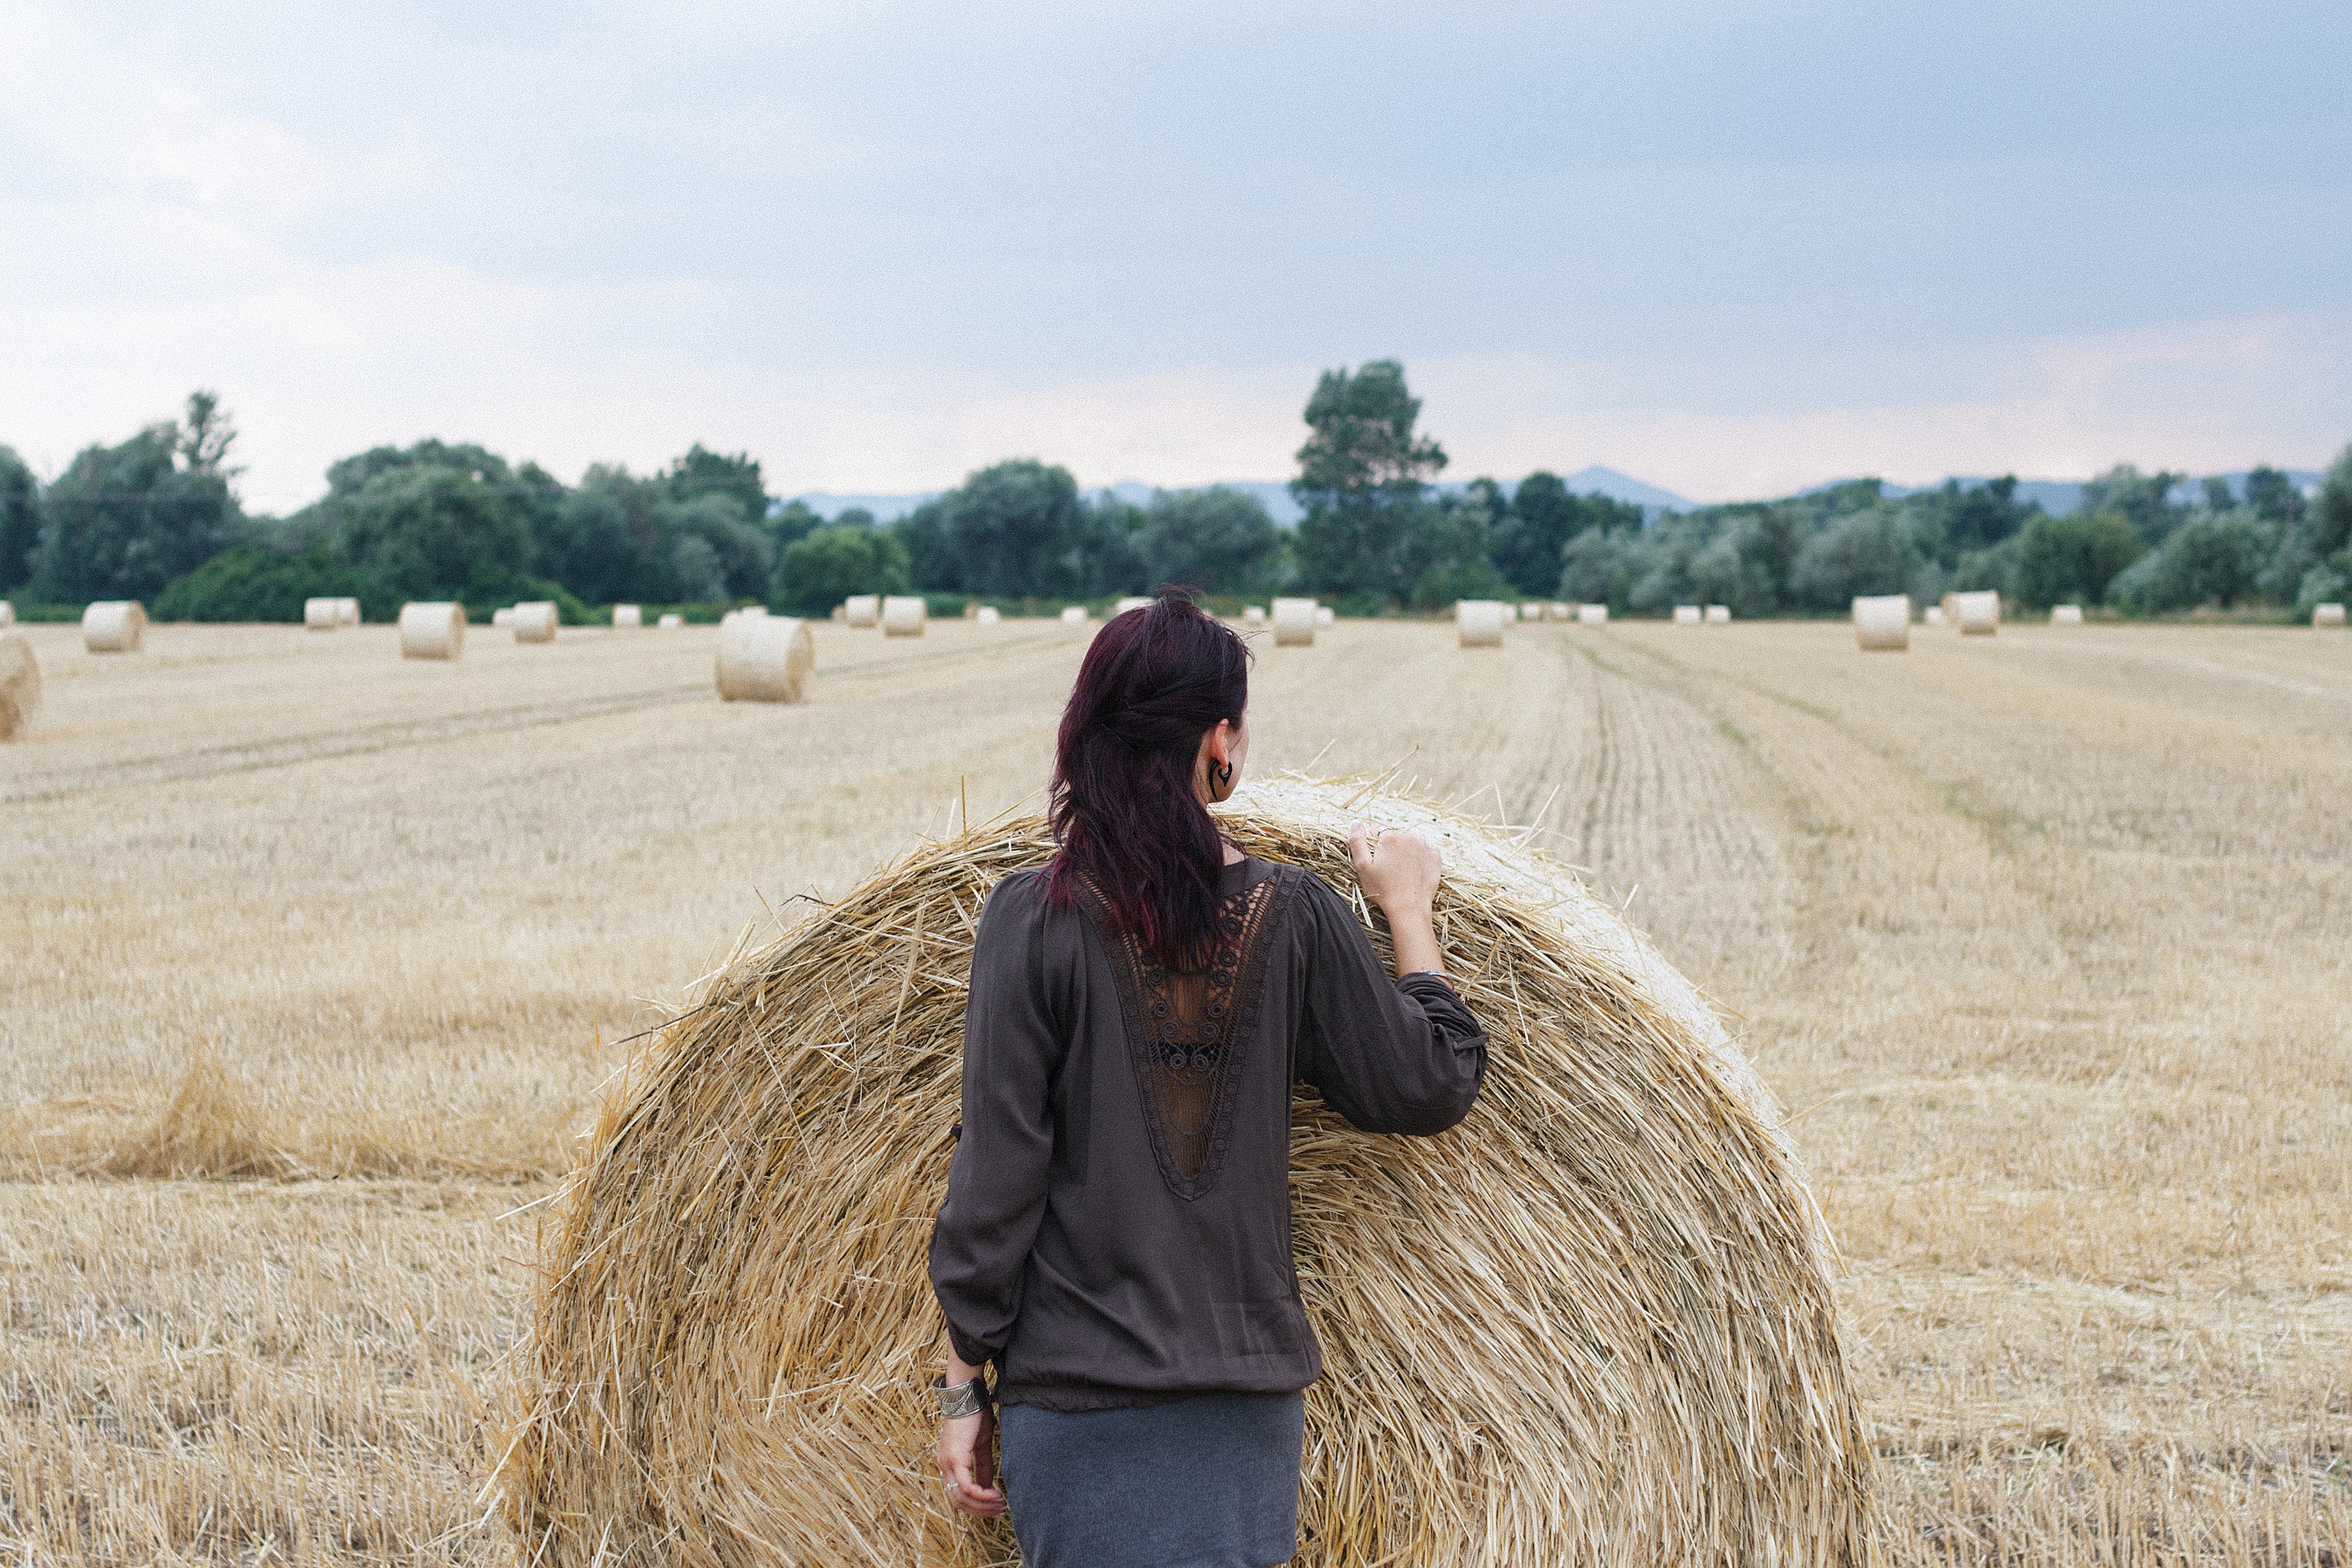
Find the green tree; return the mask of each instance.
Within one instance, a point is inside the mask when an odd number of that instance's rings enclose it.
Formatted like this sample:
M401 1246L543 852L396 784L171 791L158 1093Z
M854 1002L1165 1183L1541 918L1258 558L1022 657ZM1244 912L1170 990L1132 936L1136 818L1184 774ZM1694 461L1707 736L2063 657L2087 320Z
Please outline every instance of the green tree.
M460 468L436 463L404 463L377 468L356 491L341 497L341 554L402 600L463 600L470 608L535 596L531 590L532 541L527 514L479 467Z
M359 598L365 617L383 621L396 613L398 605L382 587L336 559L327 542L320 539L295 554L252 543L232 547L166 586L151 609L156 620L221 622L301 622L306 600L315 597Z
M1440 444L1414 433L1422 403L1409 392L1401 363L1378 360L1351 373L1344 369L1324 372L1303 413L1311 435L1297 455L1301 470L1290 488L1307 513L1298 528L1297 549L1310 586L1336 594L1362 593L1402 601L1417 579L1408 541L1423 520L1418 512L1423 489L1447 462Z
M0 593L9 592L32 580L34 559L40 537L40 490L35 475L14 449L0 444Z
M2026 604L2043 607L2062 603L2097 604L2105 601L2109 583L2147 549L2128 520L2115 511L2092 515L2078 513L2058 517L2041 513L2028 522L2019 538L2014 584L2017 597Z
M909 563L904 548L893 535L866 526L849 524L817 528L784 548L778 559L769 603L782 613L823 617L842 600L853 594L904 593L909 583Z
M2168 500L2170 491L2188 476L2166 470L2145 476L2132 465L2123 464L2084 484L2079 511L2091 514L2112 510L2126 517L2146 544L2160 546L2185 517L2185 509L2173 507Z
M1927 559L1915 533L1893 509L1882 507L1841 517L1806 542L1790 572L1790 593L1795 603L1815 610L1843 611L1854 596L1908 592Z
M761 463L745 453L724 455L711 452L697 443L684 455L674 460L660 480L672 501L691 502L711 495L726 497L736 506L743 521L765 528L771 502L764 489Z
M197 393L188 401L200 434L192 444L175 421L153 424L115 447L93 445L82 451L42 497L42 542L35 559L34 591L42 600L58 603L117 598L153 599L170 581L200 565L232 541L244 521L223 460L236 435L210 394Z
M894 530L908 551L918 589L1009 599L1083 594L1091 591L1102 569L1108 539L1103 518L1081 501L1075 480L1066 469L1030 458L997 464L969 475L962 486L916 509Z
M2263 520L2292 527L2301 524L2307 510L2305 496L2285 474L2264 464L2250 471L2245 483L2245 503Z
M1211 592L1254 592L1272 586L1281 559L1281 533L1257 497L1220 486L1203 489L1156 493L1137 541L1150 588L1181 584Z
M2265 527L2246 511L2235 510L2220 515L2200 514L2173 528L2164 544L2117 574L2109 586L2109 598L2126 608L2146 612L2214 606L2227 608L2257 596L2262 570L2277 544L2275 530Z

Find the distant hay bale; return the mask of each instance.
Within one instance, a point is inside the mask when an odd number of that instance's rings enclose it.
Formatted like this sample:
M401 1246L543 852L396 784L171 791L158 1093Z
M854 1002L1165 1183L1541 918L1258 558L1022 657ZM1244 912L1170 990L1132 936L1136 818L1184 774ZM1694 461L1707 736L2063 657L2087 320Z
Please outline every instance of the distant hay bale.
M1318 623L1317 601L1310 598L1277 598L1273 601L1272 620L1275 646L1312 646Z
M1577 613L1578 623L1584 625L1606 625L1609 620L1609 606L1605 603L1583 603L1579 606Z
M1335 608L1318 603L1315 616L1315 622L1318 628L1327 628L1335 624L1336 613Z
M2000 620L2000 596L1996 591L1959 592L1952 596L1955 602L1959 630L1963 635L1991 635L1997 632Z
M1679 605L1673 607L1672 617L1674 623L1680 625L1701 625L1705 623L1701 607L1695 605Z
M37 660L28 638L19 632L0 632L0 741L11 740L28 727L42 699L42 684Z
M1528 601L1518 606L1518 620L1528 622L1540 622L1546 619L1545 607L1541 602Z
M87 605L81 624L86 651L92 653L139 652L147 621L142 603L135 601L96 601Z
M1852 601L1852 613L1861 651L1907 651L1910 627L1910 601L1907 595L1888 596L1858 596Z
M0 600L0 630L5 630L14 626L16 618L13 604L10 601Z
M467 622L463 604L448 602L413 602L403 605L398 621L401 651L404 659L453 659L460 657Z
M927 603L920 596L890 596L884 599L881 607L881 622L886 637L919 637L924 634L927 620Z
M844 601L846 622L851 628L865 629L873 628L879 624L881 600L879 595L850 595Z
M1718 604L1712 604L1705 607L1705 622L1709 625L1723 625L1731 623L1732 614L1728 606Z
M992 627L998 625L1001 620L1001 612L993 606L980 606L974 618L976 624L982 627Z
M2346 606L2338 601L2317 604L2314 609L2312 623L2315 629L2344 627L2347 623Z
M1923 619L1927 624L1938 626L1945 623L1945 614L1940 605L1931 605L1926 609Z
M305 601L303 621L306 629L312 631L333 631L342 624L340 601L332 598L310 598Z
M660 615L657 623L658 629L667 630L681 628L684 624L684 618L680 613L667 612Z
M1252 604L1244 607L1242 616L1244 623L1250 626L1264 626L1267 621L1267 610L1263 606Z
M1958 592L1948 591L1941 596L1938 606L1943 622L1957 625L1958 619Z
M1479 600L1463 600L1455 605L1459 645L1463 647L1500 647L1508 608L1500 601Z
M1566 622L1572 618L1571 607L1563 602L1552 602L1547 606L1547 619L1558 622Z
M1148 608L1157 601L1148 596L1123 596L1118 600L1113 613L1117 615Z
M362 621L362 608L358 598L345 597L335 600L339 624L344 626L359 626Z
M1821 1219L1769 1096L1700 995L1565 869L1510 837L1431 807L1293 778L1246 788L1223 820L1244 848L1302 866L1354 897L1345 832L1351 816L1431 833L1448 859L1437 909L1451 971L1491 1035L1492 1067L1465 1125L1433 1140L1361 1134L1306 1092L1295 1102L1291 1162L1299 1287L1326 1362L1307 1396L1300 1565L1396 1563L1838 1566L1864 1563L1870 1451L1841 1350ZM530 1334L517 1350L498 1481L521 1560L551 1568L639 1562L719 1568L765 1562L968 1568L1014 1562L1010 1530L950 1513L929 1461L938 1426L927 1384L947 1344L926 1275L926 1242L949 1168L972 930L991 888L1053 851L1045 822L1008 821L914 853L714 980L702 1009L673 1024L610 1095L551 1215Z
M725 701L799 702L814 663L814 639L803 619L762 615L736 617L721 625L714 671L718 694Z
M1070 605L1064 608L1058 615L1062 624L1074 626L1084 625L1088 619L1086 607L1079 605Z
M962 607L961 617L968 621L977 621L981 606L975 602L968 602Z
M550 601L524 601L513 607L512 627L517 643L537 643L555 641L559 621L557 606Z
M492 626L494 630L510 629L514 621L514 608L510 606L494 609Z
M642 606L635 604L616 604L612 607L612 626L616 630L629 630L641 629L643 625Z
M847 619L846 604L835 603L829 612L830 621L845 625Z
M2084 622L2084 612L2081 605L2063 604L2053 607L2050 613L2051 623L2055 626L2081 626Z

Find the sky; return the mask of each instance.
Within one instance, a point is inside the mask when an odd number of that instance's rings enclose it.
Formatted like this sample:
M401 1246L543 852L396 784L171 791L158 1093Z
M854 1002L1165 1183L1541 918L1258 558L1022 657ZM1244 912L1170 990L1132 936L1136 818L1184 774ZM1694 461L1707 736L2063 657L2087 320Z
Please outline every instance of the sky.
M0 0L0 437L49 476L89 442L120 440L210 386L236 414L248 507L286 511L317 495L331 460L385 442L468 439L572 478L592 461L651 470L694 442L761 457L772 492L929 490L1008 455L1062 462L1086 484L1286 477L1317 375L1378 357L1402 359L1455 478L1605 465L1703 501L1777 494L1852 474L1920 484L1948 473L2081 477L2120 461L2196 471L2325 465L2352 436L2352 5L2121 0L1553 4L103 4Z

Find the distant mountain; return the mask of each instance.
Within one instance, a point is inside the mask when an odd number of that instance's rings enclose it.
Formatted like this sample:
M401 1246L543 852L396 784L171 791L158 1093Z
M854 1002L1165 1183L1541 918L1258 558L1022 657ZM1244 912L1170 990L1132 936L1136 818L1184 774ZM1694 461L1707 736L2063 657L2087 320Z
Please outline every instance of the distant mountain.
M872 514L877 523L894 521L943 492L929 491L898 495L845 495L823 492L808 492L789 499L800 501L830 523L843 512L854 509L863 509Z
M2020 479L2014 495L2018 501L2038 503L2045 512L2061 516L2074 512L2081 507L2084 482L2047 479ZM2177 506L2203 500L2203 475L2175 485L2168 498ZM2309 496L2325 476L2315 470L2284 470L2288 481ZM1892 500L1937 487L1946 481L1925 486L1909 486L1882 481L1882 494ZM2235 471L2215 476L2229 483L2232 496L2243 500L2248 471ZM1972 490L1990 482L1986 476L1955 476L1950 477L1965 490ZM1852 480L1837 480L1806 487L1796 494L1809 497Z

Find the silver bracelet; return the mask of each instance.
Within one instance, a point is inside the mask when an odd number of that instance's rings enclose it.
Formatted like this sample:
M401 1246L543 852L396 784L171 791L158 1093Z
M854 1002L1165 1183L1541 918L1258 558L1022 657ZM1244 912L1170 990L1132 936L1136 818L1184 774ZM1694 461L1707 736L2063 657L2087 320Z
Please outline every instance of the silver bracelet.
M976 1376L965 1384L950 1387L942 1375L935 1378L932 1386L942 1420L953 1420L979 1413L988 1404L988 1391L983 1378Z

